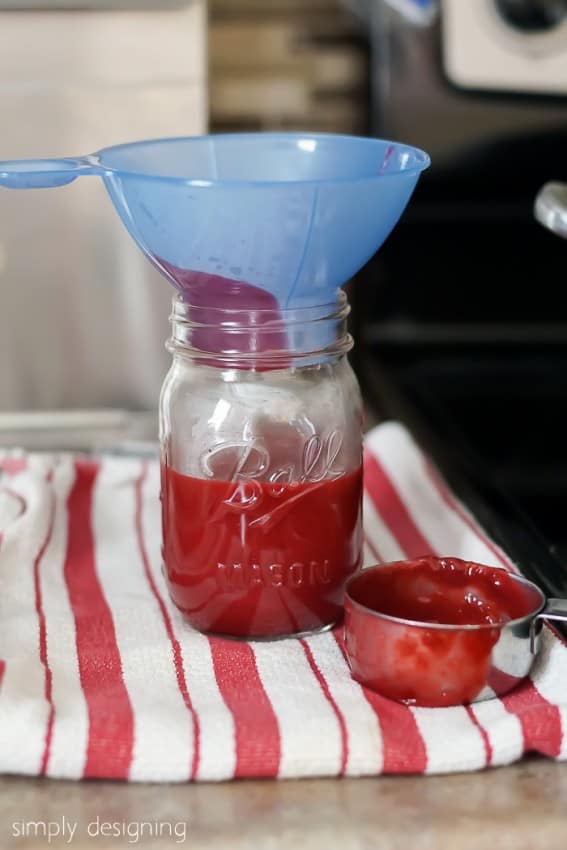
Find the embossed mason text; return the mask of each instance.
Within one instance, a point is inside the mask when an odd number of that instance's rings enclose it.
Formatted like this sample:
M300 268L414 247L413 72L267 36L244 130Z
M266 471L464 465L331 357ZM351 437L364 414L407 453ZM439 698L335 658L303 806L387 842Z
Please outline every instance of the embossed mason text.
M289 564L274 563L270 564L248 563L217 563L217 583L222 590L236 590L254 587L288 587L297 589L303 586L313 586L329 584L331 580L329 560L312 561L308 563L296 562Z

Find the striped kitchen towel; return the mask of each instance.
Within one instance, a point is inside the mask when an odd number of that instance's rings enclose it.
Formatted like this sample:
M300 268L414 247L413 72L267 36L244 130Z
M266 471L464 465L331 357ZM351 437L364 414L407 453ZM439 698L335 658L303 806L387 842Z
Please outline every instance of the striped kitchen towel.
M541 655L532 677L510 695L468 707L434 709L405 707L365 690L351 679L343 654L341 631L274 643L231 642L203 636L187 627L168 599L160 568L159 472L157 463L112 457L97 461L68 455L0 455L0 695L0 772L72 778L101 777L137 781L225 780L230 778L359 775L418 772L431 773L470 770L513 762L530 750L558 759L567 759L567 646L546 628ZM447 487L402 426L386 422L367 435L365 459L365 554L367 563L435 553L509 566L506 556L491 542Z

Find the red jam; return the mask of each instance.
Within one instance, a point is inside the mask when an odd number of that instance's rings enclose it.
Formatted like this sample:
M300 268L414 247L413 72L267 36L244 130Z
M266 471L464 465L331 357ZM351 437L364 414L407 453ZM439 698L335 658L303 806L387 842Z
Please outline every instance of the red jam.
M362 574L357 581L356 596L366 607L389 616L420 622L453 625L501 624L526 615L533 609L533 598L530 590L506 571L449 558L424 557L414 561L386 565L370 574Z
M319 629L334 623L342 617L344 582L359 567L361 546L361 508L362 470L319 482L285 483L253 482L254 492L249 492L251 482L242 483L186 476L162 465L163 557L169 589L174 602L183 611L191 625L202 631L242 637L272 637Z
M541 597L506 571L449 558L425 557L416 561L391 564L362 573L350 584L349 597L364 608L347 603L347 645L354 677L368 686L393 699L426 706L454 705L471 702L493 679L492 650L500 636L501 627L510 621L533 614L541 605ZM412 621L408 623L391 620L386 617ZM387 616L378 618L371 611ZM454 627L444 629L434 625Z

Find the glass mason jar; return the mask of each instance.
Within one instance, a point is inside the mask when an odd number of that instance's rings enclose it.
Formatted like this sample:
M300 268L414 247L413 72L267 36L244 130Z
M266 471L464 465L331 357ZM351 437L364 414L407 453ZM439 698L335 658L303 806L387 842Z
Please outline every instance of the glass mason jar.
M160 430L162 478L163 563L171 597L191 625L204 632L237 637L272 638L327 629L342 617L344 582L361 564L362 535L361 400L357 381L346 356L353 344L345 324L350 307L342 291L336 303L291 310L262 306L249 309L194 306L174 297L171 338L168 345L174 359L161 391Z

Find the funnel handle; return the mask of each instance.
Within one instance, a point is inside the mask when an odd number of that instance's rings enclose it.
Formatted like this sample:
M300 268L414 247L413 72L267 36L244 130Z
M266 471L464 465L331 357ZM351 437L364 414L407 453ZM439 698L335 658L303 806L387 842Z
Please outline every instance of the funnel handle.
M57 187L69 184L79 176L86 174L102 174L106 173L99 165L88 157L55 159L39 159L0 161L0 187L15 189L33 189Z

